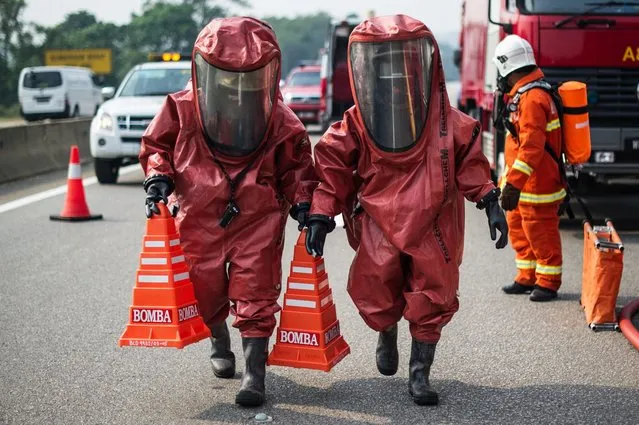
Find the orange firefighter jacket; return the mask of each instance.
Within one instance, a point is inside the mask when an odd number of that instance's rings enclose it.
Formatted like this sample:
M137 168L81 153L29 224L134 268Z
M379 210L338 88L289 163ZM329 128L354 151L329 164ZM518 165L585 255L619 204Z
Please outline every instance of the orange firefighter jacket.
M516 113L511 111L509 119L516 129L517 136L507 133L505 145L505 170L500 183L502 188L508 183L521 190L520 203L525 204L544 204L557 203L564 198L566 194L557 163L545 148L546 142L556 155L560 155L562 140L560 123L557 109L550 95L541 88L532 88L521 95ZM512 99L521 87L544 77L543 72L538 69L522 79L513 87L508 96Z

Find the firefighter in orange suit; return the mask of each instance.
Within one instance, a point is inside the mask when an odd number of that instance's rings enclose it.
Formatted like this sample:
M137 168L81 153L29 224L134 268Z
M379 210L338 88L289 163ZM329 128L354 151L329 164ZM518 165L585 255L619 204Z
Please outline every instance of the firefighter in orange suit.
M537 67L531 45L519 36L509 35L497 45L493 61L498 68L500 88L507 94L505 125L508 132L505 144L505 168L500 180L502 208L506 211L511 243L516 252L516 264L518 272L513 283L502 288L508 294L530 294L530 301L549 301L557 297L557 292L561 284L562 256L558 211L566 194L562 177L556 159L560 157L562 141L560 123L557 108L550 94L538 85L545 84L543 72Z

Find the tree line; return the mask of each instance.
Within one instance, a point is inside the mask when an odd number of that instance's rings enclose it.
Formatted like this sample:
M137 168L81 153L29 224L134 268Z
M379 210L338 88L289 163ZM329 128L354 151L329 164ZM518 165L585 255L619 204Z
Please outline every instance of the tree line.
M229 0L224 4L218 1L206 0L183 0L179 3L160 0L145 0L140 14L132 14L129 22L122 25L100 21L95 15L83 10L68 14L58 25L46 26L25 22L22 17L27 0L1 0L0 6L0 106L16 111L19 72L25 67L44 65L44 52L49 49L112 48L113 73L105 76L103 84L116 86L133 65L147 61L148 53L168 51L190 52L200 30L213 18L228 16L238 12L250 15L250 9L230 10L228 6L236 9L251 7L247 0ZM292 18L269 16L261 18L272 24L282 50L282 75L284 76L302 60L316 59L325 39L331 16L326 12ZM445 59L445 67L448 74L457 72L452 63L452 48L444 44L441 49Z

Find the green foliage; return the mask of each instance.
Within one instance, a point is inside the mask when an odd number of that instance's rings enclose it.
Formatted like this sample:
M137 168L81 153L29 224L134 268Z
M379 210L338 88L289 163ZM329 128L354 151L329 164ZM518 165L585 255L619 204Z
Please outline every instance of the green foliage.
M309 60L318 59L319 51L323 46L331 16L321 11L320 13L313 15L298 16L292 19L287 18L269 17L264 18L273 28L276 34L282 52L282 79L286 76L291 69L299 64L301 60Z
M20 115L20 106L17 104L12 104L14 105L6 106L0 105L0 118L18 118Z

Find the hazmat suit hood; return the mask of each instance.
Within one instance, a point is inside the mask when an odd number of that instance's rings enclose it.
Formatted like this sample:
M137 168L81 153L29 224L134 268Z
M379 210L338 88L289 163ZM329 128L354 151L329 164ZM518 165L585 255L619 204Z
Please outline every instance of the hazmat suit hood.
M244 158L256 152L268 138L273 114L280 96L279 89L281 53L273 30L267 23L251 17L232 17L212 20L199 34L194 46L192 64L192 84L196 111L199 125L209 145L215 152L227 158Z
M379 156L379 160L397 163L418 161L431 141L446 134L450 105L446 91L444 74L438 45L431 31L421 22L405 15L376 17L362 22L354 29L349 38L348 59L352 93L356 104L356 117L367 133L366 141Z

